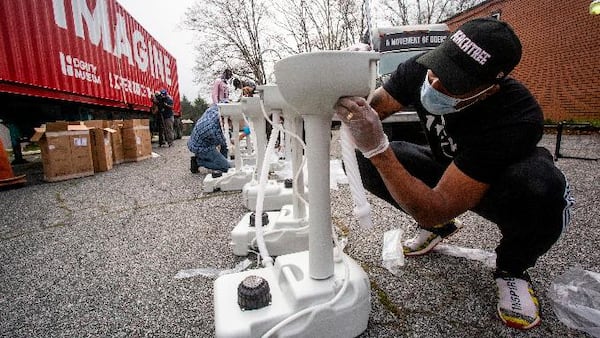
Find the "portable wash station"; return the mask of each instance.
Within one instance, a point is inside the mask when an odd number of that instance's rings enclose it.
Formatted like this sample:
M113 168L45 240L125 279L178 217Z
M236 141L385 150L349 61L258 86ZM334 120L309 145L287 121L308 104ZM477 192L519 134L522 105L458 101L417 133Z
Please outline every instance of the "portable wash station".
M306 200L302 170L303 147L300 140L290 136L292 173L298 173L297 178L290 188L286 188L283 182L269 180L264 186L260 186L255 180L245 185L242 192L244 202L250 210L255 210L259 189L263 190L263 208L262 221L264 241L269 253L276 256L301 251L308 250L308 228L307 207L300 197ZM296 136L302 135L303 128L302 117L298 114L286 103L281 95L277 85L264 85L259 87L263 94L264 107L270 111L277 111L282 113L288 126ZM257 245L255 213L246 213L231 233L231 243L234 254L240 256L246 256L251 248L255 248ZM249 116L254 116L253 110L249 104L251 97L246 100ZM257 172L260 172L264 163L260 162ZM274 129L270 137L277 137ZM257 148L261 149L262 145L258 144Z
M242 190L243 186L250 181L252 178L254 168L250 166L243 166L242 157L240 153L239 138L237 135L240 127L240 122L244 120L241 104L239 103L219 103L218 106L221 116L232 118L234 134L233 140L235 148L235 167L231 168L220 176L216 177L212 174L206 176L203 181L203 192L212 192L216 190L229 191Z
M258 187L258 180L253 180L245 185L242 190L242 198L244 206L250 210L254 211L256 204L259 189L264 189L263 211L274 211L279 210L285 205L292 204L292 199L293 190L284 183L276 180L269 180L264 187ZM261 145L263 143L266 132L265 127L260 130L264 125L265 119L263 115L263 108L260 103L260 99L256 97L246 97L242 99L242 107L244 112L253 123L257 142L257 164L260 160L261 165L257 165L257 173L260 173L265 152ZM275 85L262 85L257 88L261 92L265 110L277 114L291 115L291 107L287 105ZM277 132L274 128L272 132L272 137L277 136ZM263 163L267 166L271 163Z
M367 96L370 92L376 70L377 53L367 52L324 51L296 55L282 60L275 64L275 73L280 91L284 99L300 113L305 123L307 145L309 204L309 250L280 256L274 260L266 259L264 268L221 276L214 283L215 325L217 337L346 337L357 336L366 329L370 311L370 286L368 276L356 262L344 253L333 249L330 199L328 183L330 174L329 163L330 129L334 103L342 96Z

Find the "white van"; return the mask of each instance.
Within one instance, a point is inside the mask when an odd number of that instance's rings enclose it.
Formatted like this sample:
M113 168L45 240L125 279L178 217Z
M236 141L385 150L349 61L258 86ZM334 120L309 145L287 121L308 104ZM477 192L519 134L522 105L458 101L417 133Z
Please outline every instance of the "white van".
M447 24L429 24L425 25L411 25L375 28L373 32L373 50L381 53L378 65L378 84L380 85L387 80L399 64L414 56L435 48L444 41L450 33ZM393 114L383 121L384 129L390 140L406 140L421 143L427 142L424 138L416 111L411 107L407 107L404 110Z

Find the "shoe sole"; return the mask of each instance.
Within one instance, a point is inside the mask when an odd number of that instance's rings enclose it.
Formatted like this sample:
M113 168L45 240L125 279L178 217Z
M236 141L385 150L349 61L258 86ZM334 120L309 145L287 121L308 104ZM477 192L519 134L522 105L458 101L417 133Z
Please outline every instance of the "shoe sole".
M450 237L456 233L461 229L463 225L459 220L455 225L456 225L456 229L445 237L442 237L438 235L432 233L432 235L435 235L435 238L430 241L425 247L421 249L416 251L404 252L405 257L406 256L419 256L424 255L428 253L432 250L444 239L446 239Z
M507 316L509 318L513 319L513 321L509 321L502 317L501 309L498 303L497 308L497 315L500 320L507 326L513 328L523 330L527 330L537 326L541 323L541 316L539 315L540 311L539 299L536 297L532 287L531 286L531 281L527 275L527 280L529 284L529 292L532 298L533 302L537 309L538 313L536 320L529 324L524 324L528 322L519 318Z
M507 326L513 328L523 330L527 330L539 325L541 322L541 317L536 318L536 320L530 324L528 325L523 325L516 322L512 322L505 320L502 316L502 314L499 307L497 307L497 315L500 320Z

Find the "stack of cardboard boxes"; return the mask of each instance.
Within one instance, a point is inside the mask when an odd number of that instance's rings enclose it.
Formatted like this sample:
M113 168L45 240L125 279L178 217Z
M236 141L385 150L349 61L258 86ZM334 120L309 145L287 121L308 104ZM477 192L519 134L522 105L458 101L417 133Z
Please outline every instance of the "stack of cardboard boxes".
M149 119L134 119L130 120L124 120L121 131L123 148L124 162L134 162L146 159L151 157L152 152L150 140L151 140L151 135L149 127Z
M52 122L35 129L35 133L30 141L40 143L44 175L44 180L52 182L93 175L96 172L108 171L116 164L140 161L151 157L152 152L151 143L151 136L148 119L136 119L132 120L116 120L112 121L100 120L94 120L78 122Z

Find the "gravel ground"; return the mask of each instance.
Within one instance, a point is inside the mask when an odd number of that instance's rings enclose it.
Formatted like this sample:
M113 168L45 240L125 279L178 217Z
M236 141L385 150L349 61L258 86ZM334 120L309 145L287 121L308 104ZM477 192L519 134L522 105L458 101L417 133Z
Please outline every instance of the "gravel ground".
M161 156L139 162L118 165L110 171L83 178L54 183L43 183L39 155L28 156L29 164L15 166L15 173L26 173L29 183L23 188L0 192L0 337L209 337L214 335L213 304L213 277L174 278L179 271L192 268L231 269L244 259L232 254L228 244L230 231L246 212L239 192L202 193L201 185L207 170L193 175L189 170L189 154L184 140L176 140L174 147L152 149ZM367 330L359 337L588 337L584 332L567 328L555 315L547 292L553 280L571 267L580 266L584 269L599 272L600 214L600 161L562 158L556 162L567 176L577 201L573 211L573 220L568 232L530 271L542 305L542 325L526 332L506 328L496 317L495 283L492 278L493 268L483 262L439 253L408 259L397 275L390 274L380 263L383 232L396 228L404 229L406 238L416 230L410 218L370 195L375 226L370 231L363 231L353 217L349 188L344 184L331 192L334 224L348 229L347 253L363 266L370 278L372 309ZM495 225L469 212L460 217L466 227L447 241L450 245L478 249L491 254L501 237ZM561 155L600 158L600 134L590 135L563 135ZM541 144L554 153L555 135L546 135ZM339 144L333 142L332 157L339 157Z

